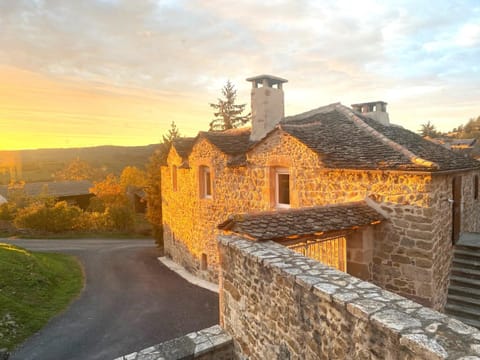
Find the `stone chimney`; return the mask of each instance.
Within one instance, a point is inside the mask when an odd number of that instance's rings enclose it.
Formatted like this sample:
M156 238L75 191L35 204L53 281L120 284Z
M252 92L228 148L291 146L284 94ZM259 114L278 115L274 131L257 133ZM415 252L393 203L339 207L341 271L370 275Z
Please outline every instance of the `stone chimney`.
M388 126L390 124L389 120L389 116L386 110L387 103L383 101L376 101L374 102L369 102L365 103L353 104L351 106L355 111L359 112L363 115L373 119L384 125Z
M260 75L245 80L252 82L251 99L252 127L250 138L253 142L261 139L279 123L284 116L284 94L282 88L282 84L288 80L269 75Z

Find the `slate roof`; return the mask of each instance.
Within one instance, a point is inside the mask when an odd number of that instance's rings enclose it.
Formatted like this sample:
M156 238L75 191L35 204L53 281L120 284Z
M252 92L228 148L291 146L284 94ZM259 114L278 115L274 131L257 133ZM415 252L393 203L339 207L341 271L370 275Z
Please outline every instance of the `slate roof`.
M173 145L179 156L183 158L187 158L190 153L194 143L196 139L195 137L183 137L181 138L177 138L173 140Z
M234 129L223 131L217 131L199 132L198 137L184 138L178 138L173 141L173 145L179 155L185 160L187 159L195 144L199 140L203 138L207 139L207 140L225 154L231 156L228 165L231 166L240 166L245 164L246 158L245 154L251 144L250 139L250 129L246 128L239 129Z
M327 168L339 169L422 171L434 172L480 168L480 162L453 152L439 145L424 139L419 135L401 127L393 124L386 126L343 105L336 103L294 116L283 119L271 133L276 131L281 130L296 138L318 154ZM180 155L186 159L198 139L205 138L222 152L230 156L228 166L242 166L246 164L247 154L254 146L262 141L252 143L249 139L250 129L235 129L220 132L200 132L196 138L186 138L174 140L174 145Z
M41 194L46 190L48 195L56 197L63 197L72 196L87 195L91 194L90 189L93 185L92 181L84 180L78 181L70 181L48 182L25 183L24 188L25 193L29 196L36 196ZM0 195L8 199L8 186L4 185L0 187Z
M419 157L432 161L439 166L438 170L448 170L461 169L476 168L480 167L480 162L463 156L447 149L440 145L433 143L414 133L401 127L395 126L385 126L370 118L362 117L362 120L370 126L398 144L405 147Z
M218 131L200 132L198 136L206 138L207 140L223 152L228 155L236 155L245 154L251 144L249 139L250 137L250 129L235 129L224 131Z
M234 215L224 222L218 225L218 229L230 231L261 241L281 239L294 236L311 235L334 231L345 230L367 225L374 224L385 219L384 217L366 204L366 201L359 202L308 208L293 209L271 212L253 213L241 215Z
M329 168L381 169L410 169L415 167L404 154L400 153L377 138L368 134L345 116L342 112L335 110L324 113L320 113L298 121L292 121L284 120L281 124L281 129L299 140L321 156L321 161Z
M434 171L467 169L480 167L480 162L460 156L438 145L424 139L419 135L399 126L393 125L385 126L374 120L364 116L340 104L333 104L307 113L283 119L279 126L282 130L295 137L320 155L323 163L330 168L376 169L385 170L411 170Z

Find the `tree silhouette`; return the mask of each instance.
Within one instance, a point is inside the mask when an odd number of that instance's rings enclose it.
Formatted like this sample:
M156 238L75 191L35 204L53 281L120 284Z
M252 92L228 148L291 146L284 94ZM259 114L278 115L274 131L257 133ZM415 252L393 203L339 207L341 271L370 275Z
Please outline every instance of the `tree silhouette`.
M427 123L421 125L419 132L423 137L427 137L426 136L433 138L440 136L441 134L438 130L437 132L435 125L434 125L429 121L427 121Z
M222 89L222 94L225 99L218 98L218 103L210 103L210 107L215 109L214 115L215 117L210 123L209 131L220 130L226 130L238 127L247 123L250 119L250 114L246 115L242 115L247 104L235 104L237 93L232 83L228 80L226 84Z

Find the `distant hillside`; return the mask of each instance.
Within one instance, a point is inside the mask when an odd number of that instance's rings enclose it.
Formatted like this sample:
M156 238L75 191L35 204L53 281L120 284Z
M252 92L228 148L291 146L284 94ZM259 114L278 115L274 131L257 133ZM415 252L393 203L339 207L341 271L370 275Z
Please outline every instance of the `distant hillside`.
M135 166L144 170L149 158L153 153L157 145L147 145L145 146L126 147L122 146L104 146L80 148L24 150L12 152L13 151L0 151L0 184L7 184L10 180L10 173L12 168L16 168L16 171L21 173L21 178L27 182L46 181L52 180L55 172L62 169L71 161L78 158L87 162L92 166L96 168L100 168L107 173L119 174L125 166Z

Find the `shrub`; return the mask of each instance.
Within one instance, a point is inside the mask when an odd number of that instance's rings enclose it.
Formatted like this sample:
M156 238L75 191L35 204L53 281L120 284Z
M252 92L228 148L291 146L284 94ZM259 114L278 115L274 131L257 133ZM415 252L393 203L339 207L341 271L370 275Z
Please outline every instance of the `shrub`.
M15 207L8 203L4 203L0 205L0 220L5 220L9 221L14 219L16 211Z
M81 209L75 206L69 206L64 200L55 204L47 203L34 203L22 209L18 210L14 223L17 228L24 228L46 232L51 232L55 233L67 231L74 229L78 219L82 213Z
M134 229L135 221L134 213L131 207L127 205L121 205L115 204L108 207L105 212L107 230L112 230L128 232L132 231Z
M94 212L86 211L81 213L81 214L78 218L76 223L73 229L84 232L90 232L105 231L107 227L107 222L105 213L101 212Z

